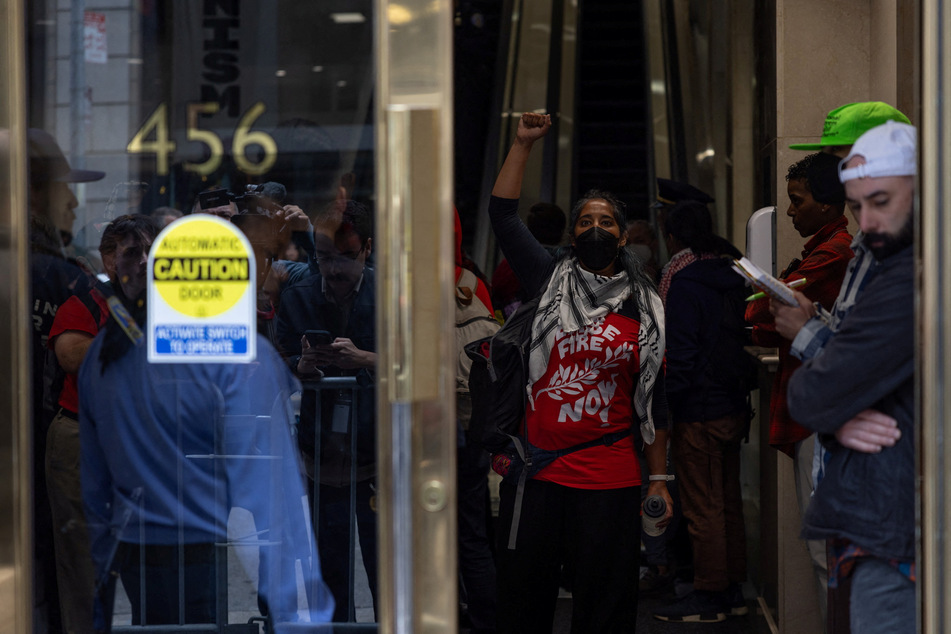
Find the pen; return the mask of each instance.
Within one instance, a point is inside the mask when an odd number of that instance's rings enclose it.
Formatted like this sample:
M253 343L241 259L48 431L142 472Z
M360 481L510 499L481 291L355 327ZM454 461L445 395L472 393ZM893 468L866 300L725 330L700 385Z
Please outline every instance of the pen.
M806 278L799 278L787 284L787 288L797 288L806 284L807 282ZM766 297L766 292L758 292L746 298L745 302L749 302Z

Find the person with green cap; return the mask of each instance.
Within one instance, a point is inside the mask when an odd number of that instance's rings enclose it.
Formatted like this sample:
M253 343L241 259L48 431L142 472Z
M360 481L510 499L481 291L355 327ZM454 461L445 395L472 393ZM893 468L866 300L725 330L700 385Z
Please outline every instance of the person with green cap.
M857 139L869 130L890 121L910 124L909 119L902 113L888 104L880 101L847 103L830 111L826 117L820 142L814 143L801 143L789 145L790 149L810 151L821 151L834 154L842 158L846 156Z
M801 306L789 307L775 316L776 331L791 342L789 353L804 363L819 356L826 344L838 330L841 323L851 311L860 293L881 267L865 243L864 235L860 229L855 235L850 246L855 255L849 262L838 296L829 311L817 305L814 316ZM889 121L910 124L908 117L890 105L880 101L847 103L830 111L826 117L820 142L791 144L789 149L826 152L843 158L849 154L853 145L864 133ZM807 488L814 490L823 474L827 457L825 449L813 434L812 438L801 441L800 446L804 449L812 444L814 450L811 472L805 475ZM828 574L825 550L821 544L809 548L820 586L820 605L825 619L828 612L824 594L828 581ZM799 458L804 465L807 461L807 456L803 455ZM802 496L810 495L811 491L802 490ZM800 291L794 291L799 297L806 298Z
M783 319L777 320L777 330L786 338L792 340L791 353L802 361L816 357L853 306L859 293L875 272L875 260L864 243L864 234L859 230L854 237L851 246L855 256L850 262L838 296L830 311L820 310L813 316L792 306L790 311L784 311ZM908 117L884 102L860 102L843 105L830 111L826 118L821 139L818 143L795 144L788 146L792 149L829 152L843 158L848 154L856 140L867 131L889 121L910 124Z
M839 176L875 264L872 276L819 356L804 362L789 380L787 398L791 416L802 425L815 431L828 451L824 471L803 521L802 536L808 539L827 540L830 588L850 580L850 631L866 634L916 632L916 479L915 358L914 305L916 265L914 255L915 177L917 173L917 134L914 126L890 121L865 133L839 165ZM770 307L779 325L792 307L771 300ZM797 296L801 310L813 311L815 306Z
M779 277L787 285L795 280L806 283L802 289L810 301L830 309L837 297L849 263L854 254L850 247L852 241L845 213L845 192L838 176L839 158L829 153L816 152L790 165L787 174L787 192L790 204L785 214L791 218L793 226L803 238L808 238L799 257L791 262ZM810 504L814 486L813 475L814 433L798 424L789 414L786 397L789 378L802 363L790 354L790 341L777 333L767 297L749 302L745 315L746 321L753 326L751 335L754 345L778 348L779 364L774 377L768 417L770 447L791 457L800 518ZM813 563L819 610L824 618L827 613L828 579L825 541L811 540L806 545Z

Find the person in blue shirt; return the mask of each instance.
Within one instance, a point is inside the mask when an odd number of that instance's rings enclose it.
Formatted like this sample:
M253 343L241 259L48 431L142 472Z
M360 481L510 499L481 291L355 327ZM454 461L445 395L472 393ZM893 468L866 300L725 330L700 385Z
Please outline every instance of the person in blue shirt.
M293 415L288 398L301 387L266 339L258 335L256 361L245 364L209 363L148 363L146 344L135 344L113 314L89 349L79 373L82 490L98 590L97 629L109 632L116 577L120 577L131 602L133 623L145 625L216 622L216 559L227 552L216 545L228 541L228 515L234 506L253 513L262 563L258 592L266 603L274 626L299 620L297 578L279 573L289 564L301 562L310 622L329 622L335 605L322 577L304 500L303 475L292 438ZM117 295L137 323L144 324L147 248L117 259Z

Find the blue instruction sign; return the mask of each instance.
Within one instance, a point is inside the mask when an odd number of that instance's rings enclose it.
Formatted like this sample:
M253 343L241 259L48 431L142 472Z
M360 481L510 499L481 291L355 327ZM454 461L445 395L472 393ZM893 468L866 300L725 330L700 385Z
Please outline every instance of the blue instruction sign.
M156 349L159 354L182 354L204 356L244 354L248 351L250 333L248 327L241 325L195 325L170 325L157 327L154 331Z

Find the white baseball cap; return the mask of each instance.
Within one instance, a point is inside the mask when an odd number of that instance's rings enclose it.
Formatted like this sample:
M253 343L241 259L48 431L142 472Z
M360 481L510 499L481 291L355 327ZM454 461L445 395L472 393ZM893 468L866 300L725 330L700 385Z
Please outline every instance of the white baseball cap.
M917 155L916 128L912 125L891 121L867 131L855 142L850 153L839 164L839 178L842 183L859 178L873 178L897 176L914 176L917 172ZM855 156L862 156L866 163L850 168L844 167Z

